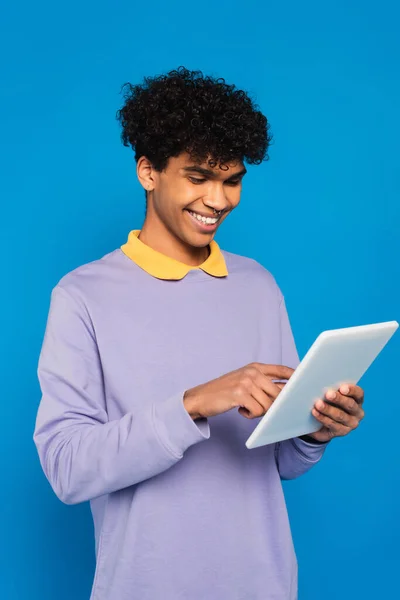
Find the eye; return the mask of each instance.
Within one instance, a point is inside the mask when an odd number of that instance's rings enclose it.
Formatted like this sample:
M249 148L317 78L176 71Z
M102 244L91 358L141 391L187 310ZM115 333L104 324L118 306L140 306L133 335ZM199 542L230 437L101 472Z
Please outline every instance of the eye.
M202 179L191 177L189 177L189 179L193 184L198 185L203 183L207 181L208 180L204 178ZM228 185L233 186L237 186L241 183L241 179L237 180L229 180L225 182Z
M189 179L192 183L196 184L200 184L206 181L206 179L200 179L192 177L189 177Z

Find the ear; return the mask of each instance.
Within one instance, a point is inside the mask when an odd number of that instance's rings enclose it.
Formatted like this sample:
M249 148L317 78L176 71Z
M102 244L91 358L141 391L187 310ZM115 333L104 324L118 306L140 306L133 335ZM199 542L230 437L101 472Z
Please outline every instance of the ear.
M137 167L137 176L140 182L144 189L148 192L153 190L155 186L155 171L153 167L151 162L144 155L138 160Z

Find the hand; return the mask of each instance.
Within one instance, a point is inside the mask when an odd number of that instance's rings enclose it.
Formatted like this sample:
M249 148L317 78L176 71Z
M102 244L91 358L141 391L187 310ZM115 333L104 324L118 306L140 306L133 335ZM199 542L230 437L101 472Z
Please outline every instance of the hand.
M312 411L313 416L324 426L320 430L307 436L320 442L325 442L329 441L335 437L340 437L346 435L358 427L365 414L362 405L364 401L364 392L362 388L358 386L350 384L343 384L338 391L330 390L324 395L328 403L321 400L317 401Z
M267 411L286 383L273 383L273 379L288 380L294 372L292 368L284 366L259 363L252 363L226 374L218 378L186 391L184 395L184 405L192 419L212 417L236 408L243 417L251 419L263 416Z

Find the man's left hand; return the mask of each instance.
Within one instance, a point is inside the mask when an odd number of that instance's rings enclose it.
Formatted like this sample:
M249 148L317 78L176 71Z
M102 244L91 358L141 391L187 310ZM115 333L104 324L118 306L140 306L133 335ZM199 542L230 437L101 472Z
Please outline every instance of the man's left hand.
M334 390L329 390L325 395L325 400L320 399L316 402L312 411L313 416L322 424L322 428L318 431L307 436L314 439L319 442L325 442L329 441L335 437L345 436L358 427L359 424L364 417L364 411L362 407L364 400L364 392L362 388L358 386L350 384L342 384L338 391Z

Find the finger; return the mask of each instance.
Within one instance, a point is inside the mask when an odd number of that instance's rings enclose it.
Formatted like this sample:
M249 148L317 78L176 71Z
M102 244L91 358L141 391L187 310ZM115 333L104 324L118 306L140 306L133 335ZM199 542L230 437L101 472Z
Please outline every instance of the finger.
M342 395L341 393L334 390L328 390L325 395L328 402L328 404L332 404L338 406L344 410L349 414L357 416L360 410L360 407L354 399L350 397Z
M241 401L241 405L239 409L239 413L248 418L255 418L263 416L268 410L276 398L279 394L281 390L278 386L274 384L260 373L252 383L251 387L248 388L249 392Z
M273 393L269 393L264 390L255 383L251 391L252 396L263 408L263 414L265 414L272 404L276 397L280 392L279 388L273 384L270 385L277 389L277 393L274 397L275 391L273 389Z
M360 405L362 405L364 401L364 390L359 386L351 384L342 384L339 389L340 393L346 396L351 397Z
M246 418L251 419L262 417L265 414L272 402L270 401L265 405L256 400L253 396L249 395L242 400L242 403L238 410L239 413Z
M256 378L251 389L251 395L256 403L251 402L250 398L244 405L239 408L239 413L248 418L255 418L263 416L268 410L282 389L280 385L284 386L286 384L273 384L268 378L261 375Z
M345 411L340 408L331 405L321 400L318 400L315 406L318 412L325 416L329 418L336 423L342 425L351 429L355 429L359 423L359 419L354 416L349 414Z
M350 428L333 420L329 417L321 413L315 408L313 408L312 411L313 416L323 425L327 428L333 437L337 437L347 435L351 430Z
M275 400L281 391L282 388L280 386L286 384L272 382L270 378L260 373L254 378L254 384L266 394L270 397L272 401Z
M271 377L278 379L283 379L287 380L291 377L295 370L287 366L282 365L278 365L259 363L253 363L251 364L259 370L266 376Z

